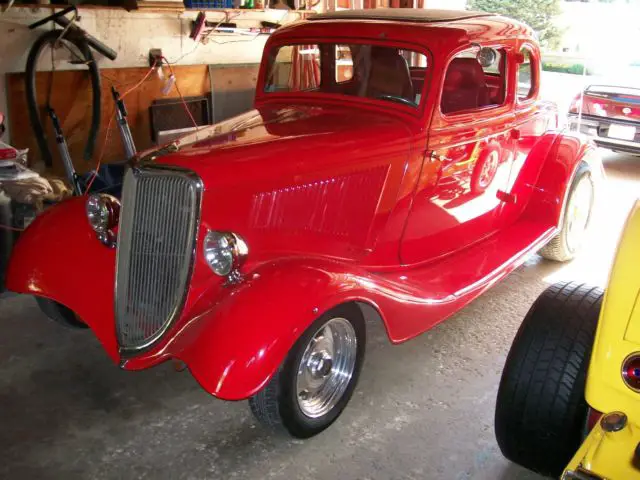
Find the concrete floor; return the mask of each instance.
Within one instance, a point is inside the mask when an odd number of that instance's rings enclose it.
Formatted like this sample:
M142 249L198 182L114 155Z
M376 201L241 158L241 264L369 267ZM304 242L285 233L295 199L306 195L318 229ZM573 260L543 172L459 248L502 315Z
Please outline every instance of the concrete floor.
M255 423L245 402L229 403L216 400L204 393L188 373L175 373L169 364L139 373L121 371L109 361L90 332L68 331L46 320L30 297L3 298L0 305L0 478L32 479L119 478L174 479L270 478L277 479L482 479L501 480L541 478L507 462L501 455L493 434L493 411L499 377L509 345L527 308L547 284L558 279L583 279L603 284L625 215L640 192L640 158L605 153L608 178L591 240L581 257L569 265L554 264L534 257L499 285L437 328L401 346L389 346L381 327L372 325L364 370L356 394L338 422L320 436L304 442L270 434Z

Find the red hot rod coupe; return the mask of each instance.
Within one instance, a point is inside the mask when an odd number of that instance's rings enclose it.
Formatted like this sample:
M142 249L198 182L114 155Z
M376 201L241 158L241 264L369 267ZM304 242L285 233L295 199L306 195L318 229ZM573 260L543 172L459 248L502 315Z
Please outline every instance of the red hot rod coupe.
M90 326L111 358L126 370L144 369L170 359L183 362L205 390L224 400L249 399L251 410L265 424L285 427L293 436L308 437L322 431L340 415L354 391L365 353L365 319L382 321L392 343L403 342L437 325L501 279L537 251L554 260L569 260L577 251L588 223L594 196L594 181L602 171L594 146L557 130L556 108L539 100L540 52L531 28L509 19L481 12L383 9L327 13L279 29L265 45L253 110L143 155L126 172L121 200L102 193L71 199L44 212L20 237L8 268L8 285L13 291L35 295L47 315L65 324Z

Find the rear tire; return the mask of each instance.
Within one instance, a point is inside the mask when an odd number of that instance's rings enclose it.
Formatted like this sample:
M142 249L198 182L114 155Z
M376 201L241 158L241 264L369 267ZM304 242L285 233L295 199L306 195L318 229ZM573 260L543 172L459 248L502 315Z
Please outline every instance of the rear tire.
M41 311L50 319L68 328L81 329L89 328L85 323L81 321L73 311L61 304L52 300L42 297L36 296L36 301Z
M542 293L531 307L516 335L508 355L498 391L495 418L495 432L500 449L506 458L527 468L545 475L558 477L581 443L589 409L584 396L587 372L603 297L602 289L574 283L563 282L554 284Z
M591 219L594 202L595 187L591 174L591 168L584 162L579 167L571 186L564 211L560 232L538 252L545 258L555 261L563 262L573 259L581 248Z
M336 420L349 402L357 383L365 352L366 336L364 319L358 307L350 303L337 307L321 316L305 331L292 348L278 371L261 391L249 399L249 405L253 414L261 423L270 428L288 431L293 437L308 438L321 432Z

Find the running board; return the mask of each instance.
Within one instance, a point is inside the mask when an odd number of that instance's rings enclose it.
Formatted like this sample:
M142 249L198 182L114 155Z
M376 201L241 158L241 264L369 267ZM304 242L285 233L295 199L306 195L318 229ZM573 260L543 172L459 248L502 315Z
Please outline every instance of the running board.
M392 272L378 272L373 274L379 281L396 294L387 297L389 310L403 309L401 305L395 304L394 299L402 298L402 304L418 310L414 313L408 309L402 312L381 313L387 317L387 325L389 336L394 343L401 342L428 330L460 309L522 264L531 255L538 251L557 233L557 228L541 222L521 218L520 220L489 237L463 250L423 266ZM380 309L385 310L383 304Z

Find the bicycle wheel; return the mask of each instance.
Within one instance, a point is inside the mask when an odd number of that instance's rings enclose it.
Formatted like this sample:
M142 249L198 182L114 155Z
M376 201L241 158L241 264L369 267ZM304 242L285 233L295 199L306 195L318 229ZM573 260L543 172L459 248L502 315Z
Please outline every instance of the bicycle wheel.
M92 117L83 156L87 162L93 157L97 135L100 127L101 107L101 85L99 68L86 41L80 36L71 31L66 32L61 39L62 30L51 30L41 35L30 49L25 69L26 97L30 121L42 159L48 167L52 167L52 157L37 101L36 82L36 71L46 67L48 62L51 69L51 76L47 104L50 100L52 84L56 69L65 70L70 67L87 69L91 84Z

